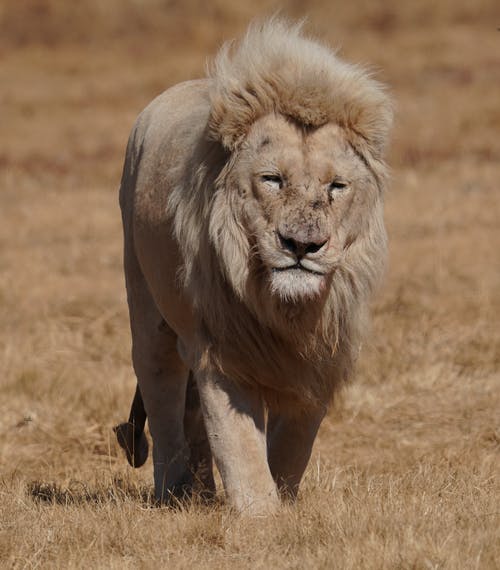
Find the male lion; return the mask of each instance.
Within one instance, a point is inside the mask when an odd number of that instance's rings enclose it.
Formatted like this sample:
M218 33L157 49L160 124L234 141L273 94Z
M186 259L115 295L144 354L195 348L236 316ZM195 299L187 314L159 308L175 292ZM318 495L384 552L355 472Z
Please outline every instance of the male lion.
M141 465L147 457L147 444L143 431L147 412L153 443L155 494L159 500L194 489L213 492L212 453L230 504L238 510L258 515L274 511L280 493L294 497L310 456L312 445L335 389L351 376L365 322L368 299L383 269L386 247L383 219L383 191L386 175L383 153L392 118L390 102L382 87L363 70L339 60L328 48L303 36L300 26L274 19L251 27L238 46L225 45L218 54L207 78L175 85L153 101L139 116L129 140L120 191L124 230L124 262L133 343L132 356L138 384L129 422L114 428L131 464Z

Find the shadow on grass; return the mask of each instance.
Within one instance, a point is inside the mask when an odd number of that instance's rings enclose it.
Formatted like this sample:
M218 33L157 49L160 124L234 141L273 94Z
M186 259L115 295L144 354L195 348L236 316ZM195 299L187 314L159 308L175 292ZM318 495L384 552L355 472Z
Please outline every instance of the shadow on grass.
M66 488L54 482L32 481L27 484L27 494L35 501L48 504L57 505L110 504L116 504L130 501L140 503L144 506L149 507L159 506L154 496L153 489L149 486L139 486L118 478L114 478L111 484L93 487L83 482L73 480Z
M185 493L182 497L170 495L168 499L160 502L154 497L154 489L150 486L133 484L122 478L114 478L110 484L98 486L89 486L86 482L72 481L66 488L54 482L32 481L27 484L27 493L34 501L51 505L95 505L112 504L116 505L128 502L139 503L142 508L153 508L160 507L175 510L180 510L195 505L199 507L213 505L219 501L211 495Z

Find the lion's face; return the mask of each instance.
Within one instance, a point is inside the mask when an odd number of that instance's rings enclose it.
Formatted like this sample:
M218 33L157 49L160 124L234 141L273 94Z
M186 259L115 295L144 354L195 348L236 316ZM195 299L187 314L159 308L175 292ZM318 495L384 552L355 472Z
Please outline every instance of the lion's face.
M327 289L330 277L350 247L360 235L379 194L376 181L367 164L349 145L342 129L337 125L329 124L314 130L306 130L281 116L268 115L255 122L240 149L230 182L232 187L237 186L243 199L243 222L248 232L252 253L263 271L271 292L283 300L295 302L318 296Z

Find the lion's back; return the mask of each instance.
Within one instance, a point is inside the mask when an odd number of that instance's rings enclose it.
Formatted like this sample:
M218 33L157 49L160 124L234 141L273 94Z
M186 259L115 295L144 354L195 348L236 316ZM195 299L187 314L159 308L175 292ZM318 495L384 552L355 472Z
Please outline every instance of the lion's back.
M179 83L168 89L151 101L137 118L130 135L126 153L126 159L121 184L120 199L123 211L130 211L145 192L147 194L147 202L153 205L163 198L169 186L176 183L175 178L180 176L194 149L205 132L210 106L208 93L210 80L201 79Z
M190 327L190 308L179 293L176 283L176 276L182 262L178 243L173 236L172 217L169 211L169 200L173 192L189 187L188 181L191 161L197 147L204 138L209 111L209 98L208 91L210 80L195 80L175 85L154 99L137 118L129 138L120 189L120 196L124 233L124 260L128 282L135 282L145 279L158 307L169 324L178 333Z

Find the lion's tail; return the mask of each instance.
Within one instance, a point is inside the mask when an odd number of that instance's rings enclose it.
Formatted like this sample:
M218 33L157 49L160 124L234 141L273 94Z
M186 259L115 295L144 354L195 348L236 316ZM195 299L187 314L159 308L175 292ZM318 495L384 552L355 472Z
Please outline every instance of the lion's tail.
M146 461L148 454L148 442L144 432L144 428L147 417L139 387L137 384L135 395L132 403L128 422L123 423L118 425L113 428L119 444L125 451L128 462L131 466L136 468L142 466Z

